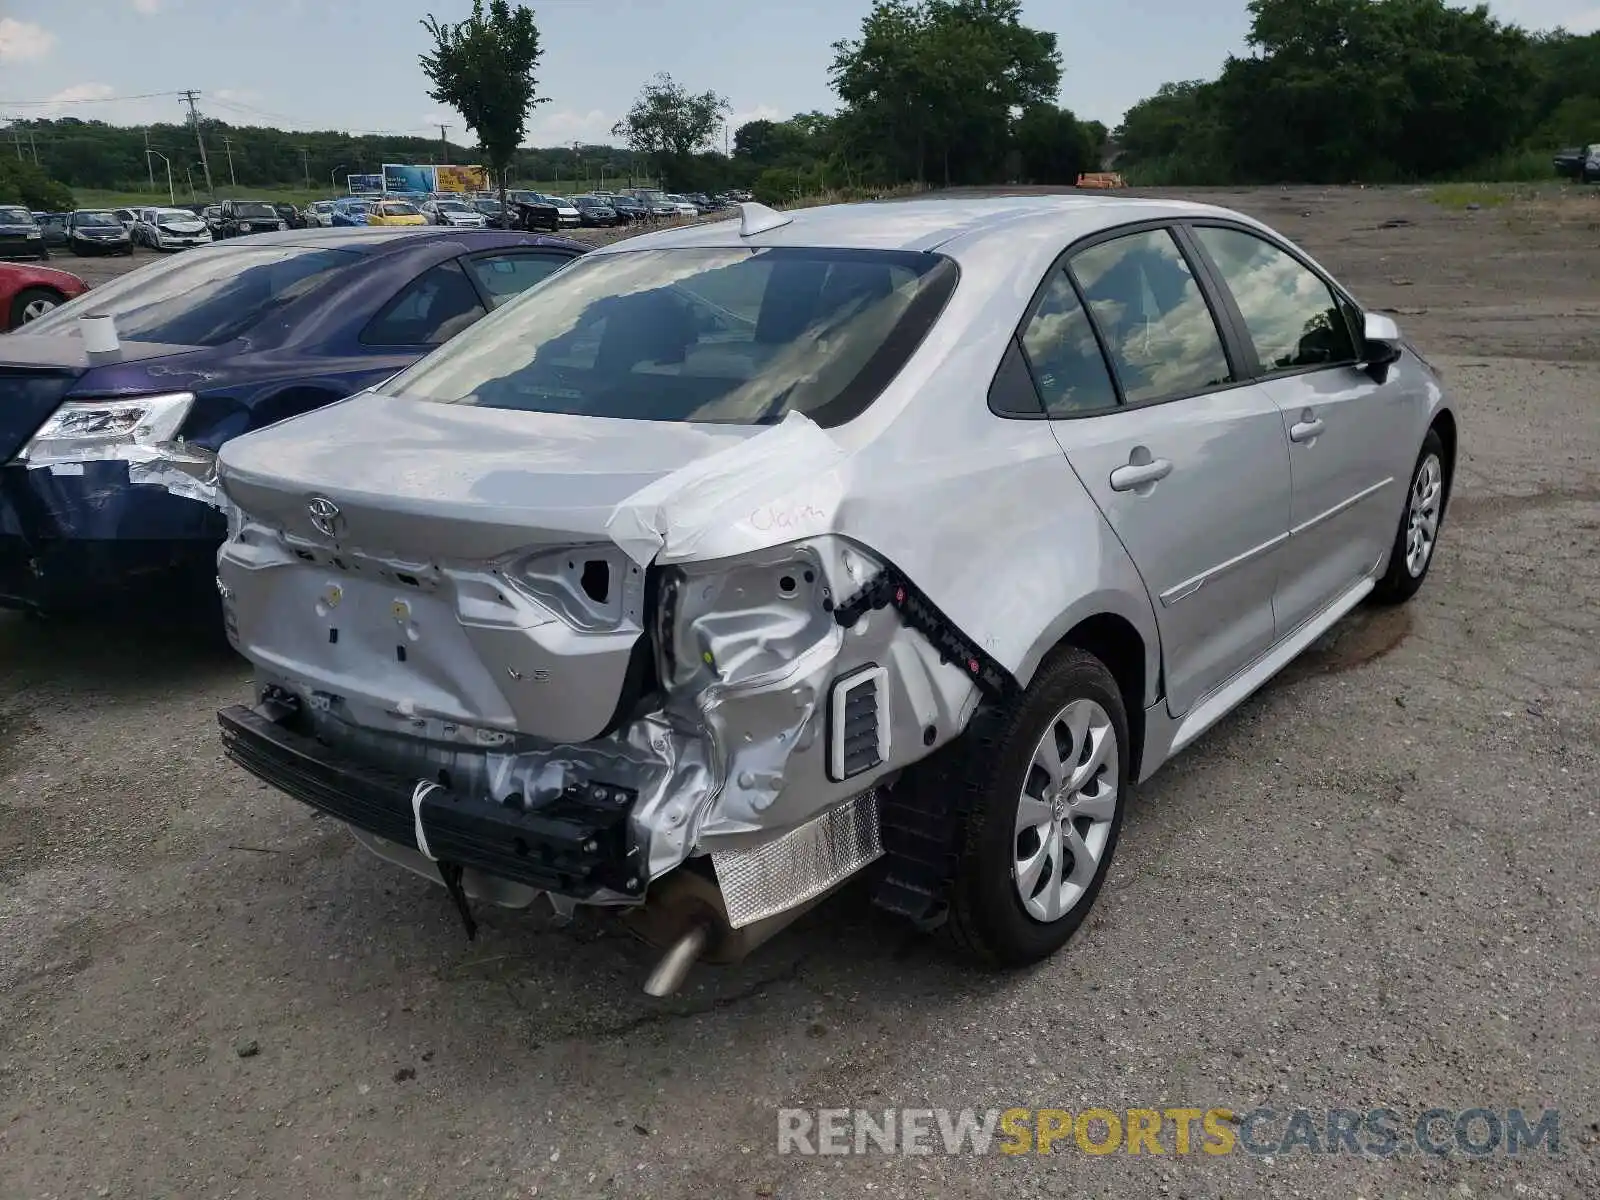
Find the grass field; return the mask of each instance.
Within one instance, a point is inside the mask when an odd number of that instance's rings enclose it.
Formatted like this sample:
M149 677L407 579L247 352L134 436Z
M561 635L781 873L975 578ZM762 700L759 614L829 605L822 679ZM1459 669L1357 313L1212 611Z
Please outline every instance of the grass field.
M289 203L302 206L315 200L334 198L348 193L326 186L309 188L290 186L258 187L237 187L218 186L216 193L217 200L232 198L263 200L273 203ZM74 194L79 208L117 208L169 203L167 188L163 186L158 190L111 191L76 188ZM602 185L598 180L517 180L509 187L562 196L578 195ZM208 200L205 190L198 186L192 195L184 180L175 180L173 200L180 204ZM615 191L627 185L627 177L606 179L605 188ZM634 186L643 187L652 186L648 181L636 181Z

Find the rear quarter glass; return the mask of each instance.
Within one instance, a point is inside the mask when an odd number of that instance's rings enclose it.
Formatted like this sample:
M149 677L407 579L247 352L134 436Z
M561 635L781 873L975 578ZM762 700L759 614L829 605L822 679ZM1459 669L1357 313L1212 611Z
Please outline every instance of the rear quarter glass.
M583 258L379 389L408 399L518 410L647 420L769 425L797 410L823 426L842 424L865 410L916 350L958 283L955 262L934 253L903 251L730 247L651 250Z

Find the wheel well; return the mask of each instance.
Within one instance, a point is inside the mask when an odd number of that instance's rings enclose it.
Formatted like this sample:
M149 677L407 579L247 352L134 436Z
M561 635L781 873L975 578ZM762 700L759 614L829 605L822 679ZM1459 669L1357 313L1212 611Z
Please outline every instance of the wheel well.
M1453 416L1448 410L1439 413L1433 422L1431 428L1438 433L1444 449L1445 502L1448 506L1457 454L1457 426Z
M1131 746L1130 778L1138 779L1144 746L1145 646L1139 632L1124 618L1107 612L1084 619L1062 638L1060 645L1070 645L1094 655L1106 666L1118 683L1128 721Z

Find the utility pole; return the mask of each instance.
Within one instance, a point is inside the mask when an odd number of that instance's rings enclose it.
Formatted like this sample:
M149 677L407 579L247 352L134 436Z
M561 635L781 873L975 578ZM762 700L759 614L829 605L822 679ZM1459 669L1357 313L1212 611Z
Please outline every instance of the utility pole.
M235 189L237 188L236 180L231 152L231 137L225 135L222 138L225 148L229 170L230 180L230 186Z
M441 153L440 164L449 164L450 158L450 150L447 138L447 129L450 127L442 122L439 126L441 137Z
M29 144L32 155L32 159L35 166L38 166L38 158L36 144L34 138L34 131L30 125L29 132Z
M17 157L21 162L24 158L21 144L20 131L13 117L11 128Z
M311 186L308 161L308 149L300 146L299 151L301 155L305 187L309 190Z
M154 193L156 186L153 165L152 152L149 141L148 126L143 131L145 154L149 176L150 189ZM170 163L168 167L170 184ZM176 198L169 197L174 203Z
M212 200L216 199L214 185L212 181L208 160L197 109L198 91L191 89L180 93L189 106L208 193Z

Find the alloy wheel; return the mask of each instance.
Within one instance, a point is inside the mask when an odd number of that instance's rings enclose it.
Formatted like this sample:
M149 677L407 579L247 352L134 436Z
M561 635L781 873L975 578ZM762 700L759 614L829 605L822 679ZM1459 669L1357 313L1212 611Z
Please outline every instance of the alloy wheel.
M1012 874L1017 893L1030 917L1049 924L1069 914L1092 884L1109 840L1119 801L1120 770L1116 730L1107 711L1093 699L1079 699L1067 705L1048 724L1033 753L1018 801Z
M22 323L29 323L42 317L57 307L57 301L45 298L38 298L25 305L22 311Z
M1435 545L1441 512L1443 495L1441 462L1435 454L1428 454L1419 465L1411 487L1408 505L1408 520L1405 561L1408 572L1414 578L1420 578L1426 569Z

